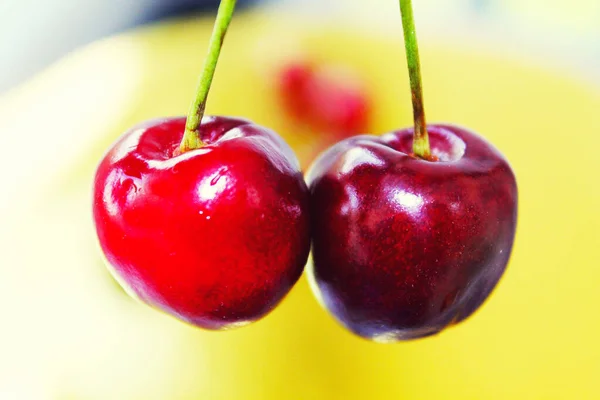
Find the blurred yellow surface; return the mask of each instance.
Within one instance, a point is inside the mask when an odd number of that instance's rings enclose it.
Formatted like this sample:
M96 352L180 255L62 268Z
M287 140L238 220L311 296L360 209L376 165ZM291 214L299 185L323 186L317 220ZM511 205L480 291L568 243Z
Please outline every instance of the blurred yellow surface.
M600 132L600 95L580 83L541 68L470 52L467 47L446 48L430 42L422 44L426 105L430 122L447 121L467 126L483 134L505 154L515 170L520 188L520 216L516 244L508 271L489 301L471 319L434 337L395 345L374 344L352 336L335 323L312 297L304 277L278 309L261 322L242 329L221 333L200 331L130 300L113 282L101 263L91 223L90 186L95 165L108 145L129 126L148 118L185 113L192 96L212 21L184 20L158 25L99 42L68 57L27 84L0 99L0 131L5 132L2 179L18 188L3 196L0 266L0 299L3 327L0 333L0 399L42 399L491 399L600 399L600 321L596 315L600 304L600 189L598 185ZM289 18L239 14L228 36L208 105L208 113L244 116L279 131L297 151L305 167L319 138L289 122L280 112L271 77L280 64L291 57L307 57L318 62L344 64L356 70L369 86L376 106L372 131L378 133L411 124L410 99L401 42L346 28L322 28Z

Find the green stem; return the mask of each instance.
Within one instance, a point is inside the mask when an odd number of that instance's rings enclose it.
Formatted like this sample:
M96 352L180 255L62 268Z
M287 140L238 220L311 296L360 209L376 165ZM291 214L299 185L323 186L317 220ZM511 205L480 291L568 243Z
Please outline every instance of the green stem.
M404 33L404 37L412 98L414 122L413 147L413 153L417 156L423 159L430 159L431 155L423 102L422 83L418 46L416 36L412 4L411 0L400 0L400 6Z
M225 36L235 10L236 0L221 0L213 30L210 40L208 53L206 58L197 88L196 96L189 110L186 122L185 131L180 146L180 153L203 147L204 145L200 138L200 126L205 111L206 103Z

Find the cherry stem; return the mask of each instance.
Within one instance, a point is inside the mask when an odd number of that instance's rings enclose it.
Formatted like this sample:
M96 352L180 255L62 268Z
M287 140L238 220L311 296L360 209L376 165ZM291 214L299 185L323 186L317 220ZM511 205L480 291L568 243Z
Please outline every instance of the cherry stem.
M412 4L412 0L400 0L400 7L404 34L404 38L412 99L414 123L413 144L413 151L414 155L423 159L431 159L431 154L423 102L422 83L419 54L415 28Z
M179 149L181 153L191 150L200 148L205 145L200 138L200 126L205 111L207 99L213 79L222 46L235 9L236 0L221 0L210 41L209 46L208 53L205 59L203 68L196 91L196 96L190 107L186 122L185 131Z

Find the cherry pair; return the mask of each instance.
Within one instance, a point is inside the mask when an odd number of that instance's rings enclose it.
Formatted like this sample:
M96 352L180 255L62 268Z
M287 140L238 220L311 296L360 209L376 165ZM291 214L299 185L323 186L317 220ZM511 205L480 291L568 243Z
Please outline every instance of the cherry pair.
M425 125L418 57L409 0L401 0L415 117L415 127L379 136L362 135L342 140L321 154L310 168L305 180L293 151L276 133L240 118L204 117L204 107L222 42L236 1L224 0L221 4L204 72L189 117L152 120L137 126L123 135L102 160L95 175L93 212L99 242L113 274L130 294L189 323L208 329L227 329L256 321L275 308L301 276L312 244L313 258L307 272L316 297L343 325L360 336L380 341L404 340L430 335L467 317L483 303L499 280L509 259L515 231L517 190L514 176L504 157L480 136L452 125Z

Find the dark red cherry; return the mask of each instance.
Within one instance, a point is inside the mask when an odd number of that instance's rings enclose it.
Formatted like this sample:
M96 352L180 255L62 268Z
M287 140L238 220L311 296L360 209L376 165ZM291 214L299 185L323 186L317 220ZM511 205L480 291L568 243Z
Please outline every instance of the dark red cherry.
M340 142L321 155L315 162L308 175L311 201L314 264L308 270L315 294L340 323L360 336L381 341L392 341L419 338L439 332L449 325L462 321L476 310L495 288L507 265L514 239L517 215L517 188L513 172L504 157L491 145L473 132L452 125L428 125L432 154L438 161L426 161L412 156L413 129L407 129L380 136L358 136Z

